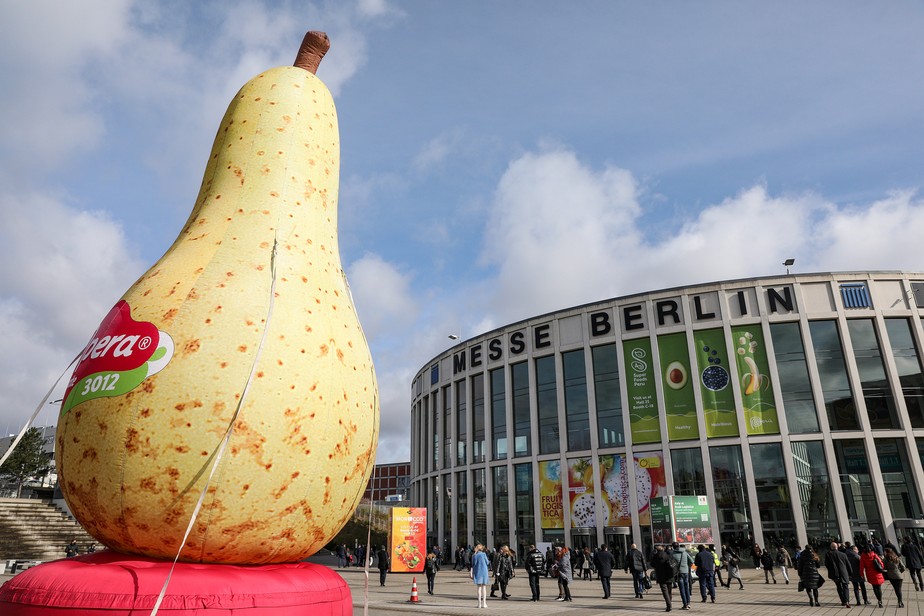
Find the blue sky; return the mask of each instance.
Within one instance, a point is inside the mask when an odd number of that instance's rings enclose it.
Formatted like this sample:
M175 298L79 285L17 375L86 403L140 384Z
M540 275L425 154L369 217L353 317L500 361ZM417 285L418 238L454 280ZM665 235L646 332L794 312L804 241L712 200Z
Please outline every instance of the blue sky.
M340 235L342 256L360 316L373 350L383 406L379 462L409 460L409 389L414 373L451 344L449 332L468 337L521 318L577 304L669 286L781 273L783 258L796 258L795 272L851 270L924 270L921 240L924 230L924 78L924 6L918 2L596 2L510 1L215 2L96 0L87 3L9 2L0 4L5 33L0 42L0 255L0 430L17 431L115 301L172 243L195 201L211 142L229 100L249 78L273 66L291 64L305 30L328 31L333 44L318 73L336 97L341 133ZM51 407L38 423L55 422Z

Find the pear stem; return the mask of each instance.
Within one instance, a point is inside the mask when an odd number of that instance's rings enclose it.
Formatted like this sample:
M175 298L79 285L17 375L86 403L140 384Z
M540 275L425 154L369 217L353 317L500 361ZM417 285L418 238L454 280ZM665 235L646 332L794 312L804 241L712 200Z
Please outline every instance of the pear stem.
M315 74L322 59L330 47L330 40L325 32L313 31L308 31L302 42L294 63L295 67L301 68Z

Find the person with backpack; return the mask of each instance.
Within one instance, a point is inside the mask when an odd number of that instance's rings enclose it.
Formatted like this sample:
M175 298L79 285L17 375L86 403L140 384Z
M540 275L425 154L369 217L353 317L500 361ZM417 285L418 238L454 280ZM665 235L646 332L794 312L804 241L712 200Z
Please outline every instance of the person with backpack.
M434 586L436 573L440 570L439 560L434 552L430 552L427 556L424 563L424 570L427 580L428 594L433 595L434 593Z
M780 545L777 551L776 560L777 565L780 569L787 585L791 582L788 574L788 569L793 567L793 561L788 551L784 546Z
M774 585L777 583L773 570L774 566L774 560L771 555L769 550L763 550L759 557L761 566L762 566L765 576L765 583L769 585L771 577Z
M654 571L654 577L660 589L665 602L666 607L665 611L669 613L672 609L672 588L675 581L676 562L674 558L666 551L662 545L657 545L654 553L651 559L651 565Z
M644 583L646 576L647 567L643 553L638 549L636 544L632 543L626 556L625 567L625 573L631 573L636 598L644 598L644 593L646 589Z

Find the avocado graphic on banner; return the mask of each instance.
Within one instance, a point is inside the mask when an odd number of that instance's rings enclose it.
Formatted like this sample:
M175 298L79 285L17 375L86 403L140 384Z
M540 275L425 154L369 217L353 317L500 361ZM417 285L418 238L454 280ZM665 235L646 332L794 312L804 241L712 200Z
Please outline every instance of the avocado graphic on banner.
M658 344L663 382L663 395L667 425L668 436L671 441L694 439L699 438L699 429L697 420L695 400L690 371L688 348L685 333L658 336Z
M722 329L710 329L694 332L698 369L700 374L699 385L703 403L703 411L705 422L706 436L709 438L738 436L738 423L733 390L731 386L730 364L727 353L724 333Z
M735 345L737 367L740 377L741 396L748 435L779 434L779 428L777 411L769 373L769 366L761 328L756 325L740 326L732 329L732 334Z
M623 342L625 363L628 374L626 381L632 442L635 444L660 442L661 438L658 414L655 382L650 339L646 338Z

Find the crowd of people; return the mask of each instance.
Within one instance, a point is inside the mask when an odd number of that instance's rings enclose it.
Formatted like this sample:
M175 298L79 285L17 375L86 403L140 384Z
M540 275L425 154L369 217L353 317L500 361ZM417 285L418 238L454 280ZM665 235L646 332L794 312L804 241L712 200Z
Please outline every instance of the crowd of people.
M695 581L701 602L716 603L716 587L743 590L742 559L737 549L723 544L718 552L714 545L684 546L675 543L657 546L646 556L634 543L622 559L607 547L573 549L548 547L544 553L534 545L529 546L522 563L528 578L532 602L541 600L540 578L555 579L558 592L557 601L572 602L571 585L575 580L599 580L604 600L611 597L611 577L620 562L625 573L631 574L634 598L643 599L656 587L665 603L665 611L672 611L675 589L683 610L692 609ZM904 607L903 582L907 568L915 590L924 590L924 552L906 536L900 548L890 544L882 545L877 540L861 545L832 542L822 556L810 545L794 550L778 545L765 550L755 544L750 549L755 569L762 571L765 584L797 582L799 592L805 592L811 607L820 606L819 589L829 580L836 593L838 603L846 609L856 605L872 605L866 585L872 588L872 598L882 607L882 586L888 581L894 592L898 607ZM467 570L477 589L478 608L486 608L488 596L509 599L508 585L518 569L517 554L505 544L495 551L478 543L473 547L459 547L452 555L456 570ZM429 593L434 595L434 578L443 560L436 546L427 556L425 567Z

